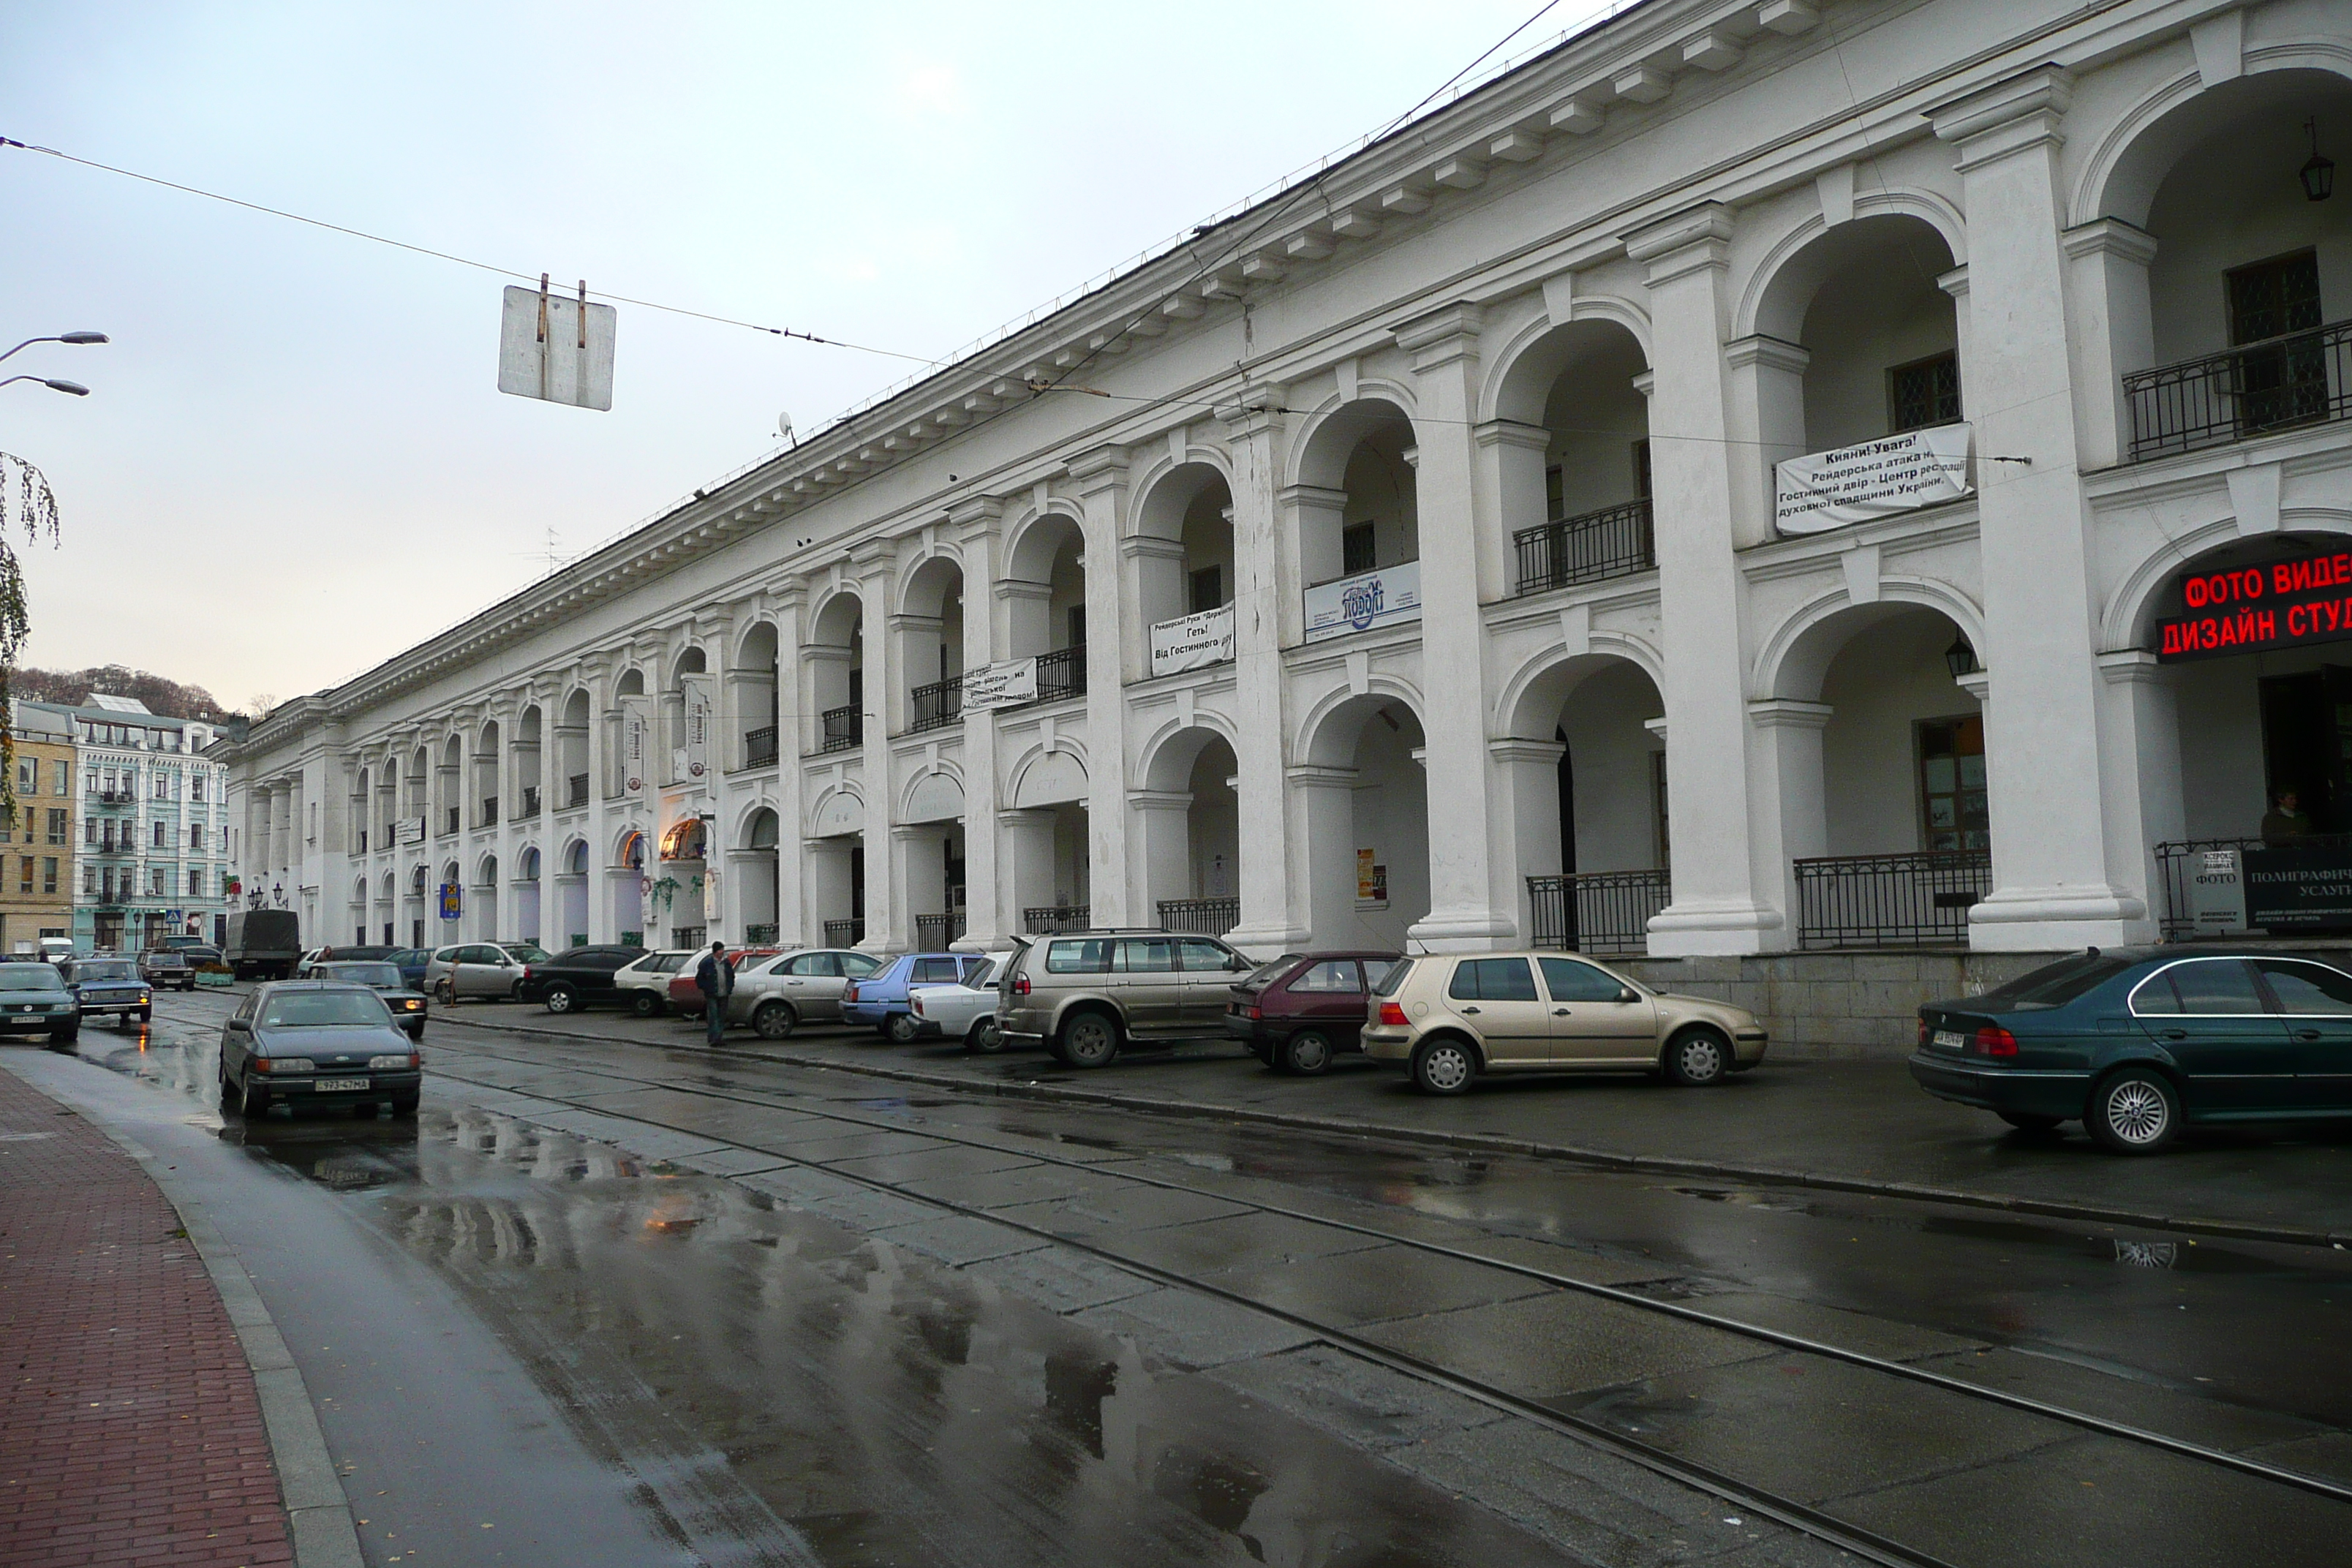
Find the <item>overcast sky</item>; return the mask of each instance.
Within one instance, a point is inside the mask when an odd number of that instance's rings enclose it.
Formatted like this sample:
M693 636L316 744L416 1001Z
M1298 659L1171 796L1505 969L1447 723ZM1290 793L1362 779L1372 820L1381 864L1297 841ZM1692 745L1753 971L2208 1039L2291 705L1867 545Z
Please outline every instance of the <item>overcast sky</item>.
M1528 17L1538 0L1192 0L1159 5L1053 5L153 4L17 0L0 10L0 135L591 288L935 356L954 349L1402 112ZM494 391L500 279L14 150L0 151L6 341L87 327L112 334L108 347L34 346L5 366L89 384L87 400L24 384L0 390L0 447L42 467L63 508L63 545L26 550L36 628L26 662L55 668L120 662L204 686L232 705L331 686L542 574L550 529L572 555L649 517L708 479L773 451L780 411L805 433L915 366L621 306L614 410L593 414ZM1520 53L1609 8L1599 0L1564 0L1507 51Z

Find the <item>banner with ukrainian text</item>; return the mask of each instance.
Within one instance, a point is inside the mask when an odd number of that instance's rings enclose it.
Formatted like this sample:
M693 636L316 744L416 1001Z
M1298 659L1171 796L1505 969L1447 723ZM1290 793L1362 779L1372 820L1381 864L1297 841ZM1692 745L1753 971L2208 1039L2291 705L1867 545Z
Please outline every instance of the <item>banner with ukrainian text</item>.
M1776 465L1776 527L1783 535L1813 533L1954 500L1972 493L1969 468L1972 426L1959 423L1911 431L1861 445L1786 459Z

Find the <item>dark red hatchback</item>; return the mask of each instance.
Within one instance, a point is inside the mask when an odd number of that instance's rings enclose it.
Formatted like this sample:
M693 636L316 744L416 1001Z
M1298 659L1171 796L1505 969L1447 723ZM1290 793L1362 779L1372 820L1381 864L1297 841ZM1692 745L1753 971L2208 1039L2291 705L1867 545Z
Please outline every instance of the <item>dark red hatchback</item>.
M1264 1063L1280 1072L1312 1076L1327 1070L1336 1054L1360 1051L1360 1032L1366 1020L1369 989L1401 955L1388 951L1286 953L1260 967L1233 987L1225 1021L1228 1035L1244 1041Z

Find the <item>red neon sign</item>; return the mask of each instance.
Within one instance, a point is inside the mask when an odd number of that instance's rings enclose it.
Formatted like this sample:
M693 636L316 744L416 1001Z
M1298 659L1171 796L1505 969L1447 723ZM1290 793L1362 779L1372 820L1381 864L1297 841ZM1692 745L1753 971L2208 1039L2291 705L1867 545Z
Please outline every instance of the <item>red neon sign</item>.
M2158 622L2159 660L2174 661L2352 639L2352 552L2218 572L2186 574L2180 583L2183 602L2191 614Z

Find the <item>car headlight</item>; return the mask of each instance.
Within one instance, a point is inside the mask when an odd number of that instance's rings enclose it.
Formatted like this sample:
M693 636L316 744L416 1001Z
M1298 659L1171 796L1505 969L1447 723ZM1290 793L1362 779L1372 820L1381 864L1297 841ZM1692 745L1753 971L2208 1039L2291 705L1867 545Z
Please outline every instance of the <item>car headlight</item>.
M316 1072L316 1064L309 1058L256 1058L252 1065L255 1068L264 1073L278 1074L297 1074Z
M367 1064L372 1070L398 1070L414 1069L421 1066L421 1056L416 1053L387 1054L373 1056Z
M422 998L408 998L402 1001L401 1005L405 1011L417 1011L422 1009L425 1004Z

